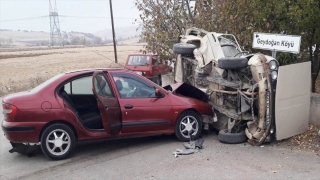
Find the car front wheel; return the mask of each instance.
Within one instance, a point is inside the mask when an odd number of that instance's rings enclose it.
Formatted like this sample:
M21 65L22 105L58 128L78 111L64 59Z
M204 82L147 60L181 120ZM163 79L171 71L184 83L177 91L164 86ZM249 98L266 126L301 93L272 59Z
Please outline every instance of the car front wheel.
M75 146L75 136L73 132L70 127L64 124L52 124L45 129L41 137L41 147L44 154L48 157L55 160L59 160L64 159L71 153Z
M177 122L175 130L175 133L178 139L182 141L186 141L190 140L190 134L193 140L198 138L201 134L202 128L202 123L201 119L197 113L192 111L184 111L180 116Z

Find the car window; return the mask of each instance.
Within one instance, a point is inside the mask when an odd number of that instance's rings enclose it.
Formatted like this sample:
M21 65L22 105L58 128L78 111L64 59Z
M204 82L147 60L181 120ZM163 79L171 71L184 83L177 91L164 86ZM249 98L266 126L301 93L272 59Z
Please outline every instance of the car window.
M101 96L114 97L114 96L111 90L109 82L108 82L103 74L98 74L95 76L94 83L94 88L97 94Z
M155 87L148 83L130 74L130 75L125 74L113 73L112 75L114 81L116 85L121 98L154 98L156 97L155 92Z
M127 65L136 66L142 66L149 65L150 63L150 57L148 56L133 55L132 54L129 58Z
M152 59L152 65L158 65L158 60L156 59Z
M92 89L92 76L88 76L80 78L70 81L69 83L65 84L65 88L64 86L65 91L69 94L84 94L89 95L93 94Z

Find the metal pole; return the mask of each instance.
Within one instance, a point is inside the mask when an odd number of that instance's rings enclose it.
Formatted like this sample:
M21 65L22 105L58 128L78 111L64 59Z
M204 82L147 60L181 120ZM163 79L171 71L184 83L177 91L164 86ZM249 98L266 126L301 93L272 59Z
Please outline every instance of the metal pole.
M110 4L110 9L111 19L112 27L113 41L114 50L115 58L115 63L118 63L117 56L116 44L115 37L114 25L113 16L112 4L112 0L109 0Z
M272 50L272 57L276 59L276 51L274 50Z

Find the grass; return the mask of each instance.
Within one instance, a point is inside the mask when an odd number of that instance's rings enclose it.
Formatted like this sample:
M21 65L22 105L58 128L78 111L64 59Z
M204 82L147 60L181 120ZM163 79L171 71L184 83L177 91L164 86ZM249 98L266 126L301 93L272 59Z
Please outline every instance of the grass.
M9 94L18 92L25 91L29 90L39 85L51 77L42 77L38 76L38 77L28 79L28 83L27 83L20 81L14 81L10 79L8 84L6 85L0 83L0 97Z

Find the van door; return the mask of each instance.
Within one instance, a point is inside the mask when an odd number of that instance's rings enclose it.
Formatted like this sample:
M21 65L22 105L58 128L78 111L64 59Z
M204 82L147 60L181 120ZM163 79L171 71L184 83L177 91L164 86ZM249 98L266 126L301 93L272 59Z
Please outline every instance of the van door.
M303 62L305 63L291 64L293 65L280 66L279 68L276 92L275 109L276 138L278 140L289 138L289 137L300 134L307 131L309 121L310 105L311 67L311 62Z

